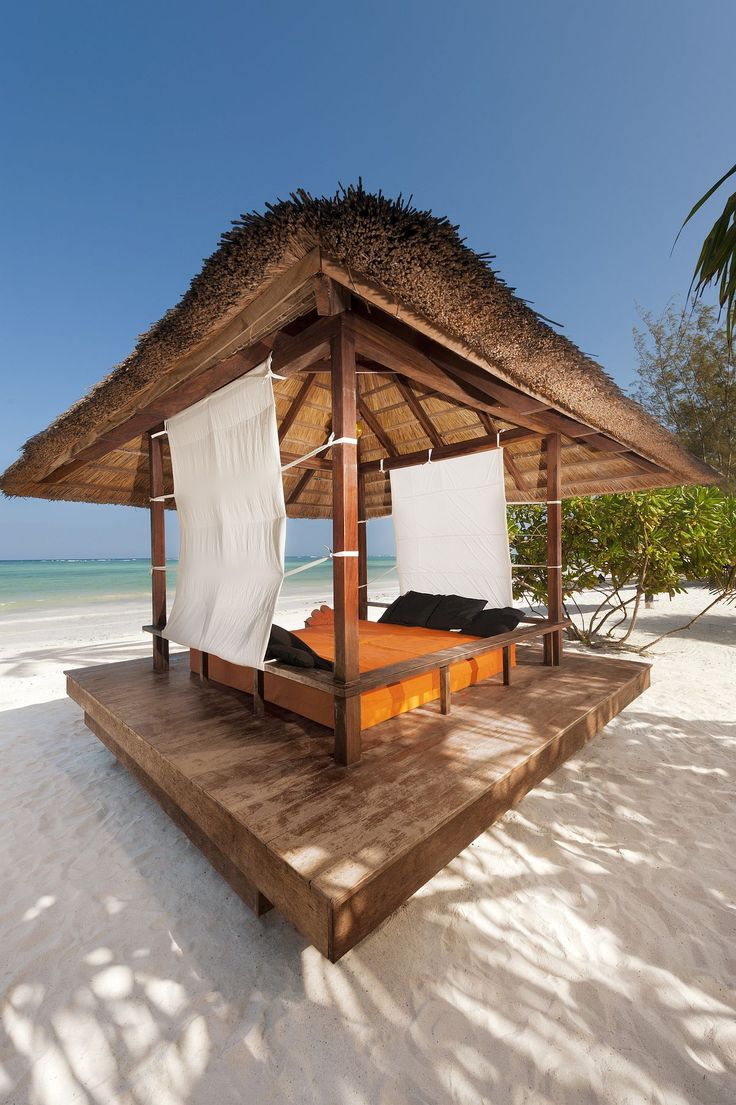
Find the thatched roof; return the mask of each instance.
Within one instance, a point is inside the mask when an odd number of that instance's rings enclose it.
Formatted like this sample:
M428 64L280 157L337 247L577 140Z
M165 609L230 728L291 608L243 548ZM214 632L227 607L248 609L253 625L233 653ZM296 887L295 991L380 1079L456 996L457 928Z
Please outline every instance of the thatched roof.
M115 426L182 378L185 359L216 335L232 332L233 320L285 272L317 250L334 269L344 272L355 303L376 302L429 332L443 335L478 365L487 365L496 378L615 439L659 467L645 472L622 453L600 452L568 437L563 454L564 495L621 491L676 484L717 482L717 473L681 450L673 437L622 392L600 366L552 328L508 288L492 268L489 257L468 249L448 220L357 187L328 198L314 198L303 193L236 221L177 306L141 337L134 351L87 395L24 446L21 458L0 477L0 488L8 495L140 505L149 503L146 434L136 433L61 479L48 483L49 473ZM411 453L440 442L445 445L481 437L510 423L481 417L469 407L412 384L421 412L408 405L398 380L368 373L359 376L362 408L361 461L387 456L387 441L397 453ZM329 376L318 374L282 442L283 452L299 455L325 440L331 422ZM543 497L544 457L538 439L509 447L508 496L511 501ZM321 518L330 514L330 473L315 471L305 483L303 470L293 469L284 477L290 515ZM268 324L272 331L314 314L316 294L307 282L301 294L291 298ZM368 476L368 514L375 517L391 510L387 479L378 472ZM301 373L277 384L277 413L282 424L304 381ZM242 331L243 349L262 335ZM230 336L228 356L239 347Z

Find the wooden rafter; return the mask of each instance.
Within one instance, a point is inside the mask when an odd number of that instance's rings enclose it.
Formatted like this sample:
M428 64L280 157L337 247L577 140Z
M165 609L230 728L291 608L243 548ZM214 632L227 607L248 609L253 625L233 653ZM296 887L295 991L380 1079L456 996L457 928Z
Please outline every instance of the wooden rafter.
M527 483L527 490L531 486L542 486L546 478L546 460L544 454L541 456L522 458L517 455L513 458L521 477ZM590 457L574 461L566 461L563 466L563 476L565 485L572 483L576 474L589 472L590 465ZM609 464L615 464L623 459L617 455L611 455L601 458L598 469L601 481L606 479ZM636 477L637 473L629 472L623 474L618 472L609 477L613 479ZM526 467L518 462L523 459L532 460L531 464ZM564 447L561 453L564 459L565 453Z
M110 450L112 452L116 452L132 456L142 457L148 455L146 450L139 448L127 448L122 446L118 446Z
M397 375L395 383L399 391L434 448L441 448L443 444L442 439L436 428L406 379Z
M349 290L320 271L313 279L316 309L320 316L333 316L349 309L351 304L351 294Z
M358 413L361 418L376 437L379 443L388 456L395 456L397 451L386 431L384 430L379 421L363 399L358 398Z
M97 462L94 466L90 473L109 472L119 476L127 474L133 476L138 475L139 469L139 465L135 463L132 467L127 463L119 465L113 465Z
M478 354L466 344L430 322L422 315L401 303L384 287L322 251L321 258L321 270L352 291L357 309L361 309L361 300L369 312L372 306L379 308L382 321L382 327L399 336L419 352L423 352L442 368L475 367L485 381L493 381L499 400L522 412L537 404L536 410L554 412L554 408L540 396L536 397L503 381L503 367ZM591 434L599 433L581 423L569 420ZM567 434L560 423L553 427L550 421L548 428ZM517 426L526 424L516 419ZM607 435L599 435L608 440Z
M209 340L198 354L180 360L174 370L143 391L152 400L115 424L94 432L39 482L55 485L115 449L124 450L123 455L144 456L143 450L130 448L130 442L162 421L256 367L273 351L272 368L279 375L289 376L301 371L309 372L282 421L280 437L283 441L309 399L311 387L324 387L315 376L322 371L337 324L350 330L361 358L370 372L392 371L392 382L370 389L370 394L395 385L434 449L443 448L441 434L422 402L435 396L451 406L472 411L488 437L494 433L497 419L521 429L522 437L560 432L590 449L624 459L645 473L661 474L664 469L623 444L523 393L421 334L407 334L391 318L378 322L346 309L344 293L334 296L331 291L321 308L342 309L341 313L319 318L296 334L270 334L244 350L216 361L217 347ZM240 318L259 331L295 294L302 294L306 281L314 279L314 257L306 265L296 266L290 277L257 297ZM392 439L380 418L384 411L373 412L362 397L360 414L390 458ZM236 341L235 330L228 330L227 343ZM313 468L322 467L319 457Z
M290 492L286 499L287 506L296 502L311 480L315 473L314 469L307 469L301 476Z
M466 402L440 394L436 389L423 387L420 391L415 385L413 389L419 400L433 399L443 404L443 409L432 413L438 415L443 415L447 413L461 412L469 415L478 422L484 435L488 436L507 427L495 420L484 410L477 409ZM404 407L406 403L402 401L381 408L381 414ZM403 422L395 425L396 429L402 428L410 423ZM473 429L471 425L463 425L462 430ZM451 432L460 432L461 428L459 427ZM394 385L385 385L389 387Z
M468 360L434 343L420 333L408 331L405 325L391 318L383 318L380 326L373 320L351 312L349 318L354 328L359 353L392 367L446 395L458 398L472 407L517 426L525 427L546 434L557 432L580 441L598 451L626 454L633 461L639 454L598 430L554 409L548 404L494 377ZM649 471L664 471L660 466L642 457L642 469Z
M437 449L433 449L433 458L438 460L487 451L498 447L497 437L495 433L491 436L466 440L450 445L444 445ZM426 463L428 455L428 450L424 449L420 451L409 453L403 453L384 461L383 466L384 471L399 467L408 467ZM507 432L501 436L501 443L523 440L527 436L536 436L530 431L519 428ZM360 467L363 472L379 471L382 463L378 460L373 460L362 463Z
M453 397L478 409L485 409L488 413L533 430L541 434L548 432L548 427L529 416L500 405L494 396L478 387L464 382L451 374L409 343L397 337L372 321L351 313L348 317L355 334L358 351L363 357L395 369L399 373L421 383L437 389L441 394ZM528 405L535 401L526 399Z
M280 443L284 440L301 410L314 383L315 378L314 374L307 374L296 395L291 401L289 406L279 428L278 435Z
M337 320L335 317L329 316L320 319L293 337L281 332L274 340L271 367L274 374L288 377L312 366L321 361L328 355L331 339L335 332Z
M246 351L236 354L222 361L168 392L152 406L146 406L126 421L99 435L94 443L82 449L70 460L53 469L41 482L48 484L57 483L90 462L99 458L118 446L126 443L139 434L146 433L163 421L255 368L267 358L271 348L270 343L259 342Z
M517 489L522 492L526 492L531 490L527 484L515 461L513 456L508 449L504 449L504 463L507 470L511 476L514 483Z

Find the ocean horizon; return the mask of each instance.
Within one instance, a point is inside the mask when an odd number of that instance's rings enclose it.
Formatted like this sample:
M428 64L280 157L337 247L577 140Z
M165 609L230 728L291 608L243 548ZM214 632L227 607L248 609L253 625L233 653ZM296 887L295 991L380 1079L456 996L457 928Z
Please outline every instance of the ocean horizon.
M0 615L47 607L67 606L107 601L145 599L150 596L150 558L49 558L0 560ZM279 603L280 608L296 605L301 601L314 601L331 596L332 568L329 560L284 579ZM395 587L397 583L394 556L368 557L368 578L375 581L375 587ZM319 555L286 556L286 572L321 559ZM167 560L167 582L170 599L175 591L178 560Z

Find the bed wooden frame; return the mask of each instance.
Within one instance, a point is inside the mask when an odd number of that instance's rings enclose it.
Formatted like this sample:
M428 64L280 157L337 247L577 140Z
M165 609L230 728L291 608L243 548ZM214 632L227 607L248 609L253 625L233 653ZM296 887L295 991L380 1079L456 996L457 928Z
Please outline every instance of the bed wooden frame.
M525 618L516 630L489 638L478 638L447 632L448 647L440 651L426 652L394 664L365 668L351 684L341 683L331 672L293 667L278 662L268 663L266 672L227 662L206 652L190 649L190 669L195 674L252 695L254 714L263 715L265 702L272 702L334 729L345 700L356 700L356 714L360 719L360 732L382 721L439 698L441 714L450 714L452 693L500 673L506 686L511 683L511 670L515 663L517 643L529 642L541 636L544 643L543 664L550 665L548 641L571 624L566 618L554 623L548 619ZM316 615L331 622L334 615L329 607L323 606L313 613L301 635L305 634ZM374 691L389 692L373 697L367 697ZM387 712L387 702L393 699L391 712ZM364 627L376 625L370 622L360 622ZM155 627L147 626L147 630L157 634Z
M451 694L500 673L508 683L511 668L515 663L515 645L490 648L473 655L461 656L440 668L435 666L407 673L359 692L361 731L427 703L440 700L441 713L450 713ZM191 672L201 676L205 670L208 679L257 696L263 701L274 704L332 729L335 724L335 691L328 686L297 683L284 676L284 665L267 663L261 689L254 688L259 674L252 668L231 663L216 656L190 649ZM479 645L484 639L458 633L360 620L360 672L366 677L386 667L386 656L396 660L399 667L436 656L438 652ZM334 611L323 605L308 618L304 629L294 632L320 655L333 660ZM295 668L297 672L315 673L310 669ZM331 674L317 671L318 677Z

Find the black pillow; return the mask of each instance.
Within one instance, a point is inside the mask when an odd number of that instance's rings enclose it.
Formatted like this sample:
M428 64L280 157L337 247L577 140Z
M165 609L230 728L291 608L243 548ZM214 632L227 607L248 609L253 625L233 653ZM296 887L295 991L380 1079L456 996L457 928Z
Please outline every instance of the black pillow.
M487 610L486 613L493 613L497 619L501 621L511 630L515 629L521 620L525 616L524 612L510 607Z
M403 597L404 596L400 596L389 604L382 614L377 620L384 623L392 624L392 616L393 612Z
M430 624L428 620L441 600L441 596L409 591L393 602L380 618L379 622L405 626L424 627Z
M441 596L438 603L425 623L427 627L444 630L454 630L459 629L470 621L473 617L481 612L485 605L485 599L470 598L454 595Z
M266 656L266 660L278 660L296 666L308 668L315 667L321 670L333 671L335 666L332 662L318 655L305 641L279 626L272 625ZM292 654L301 654L295 658Z
M291 648L286 646L276 645L269 645L266 657L267 660L275 660L280 661L288 665L303 668L314 668L315 664L314 659L310 652L300 648Z
M509 625L499 619L497 610L490 609L482 611L461 628L463 633L480 637L489 637L509 632Z
M273 624L270 631L269 642L269 646L296 647L301 647L303 643L288 631L274 624Z

